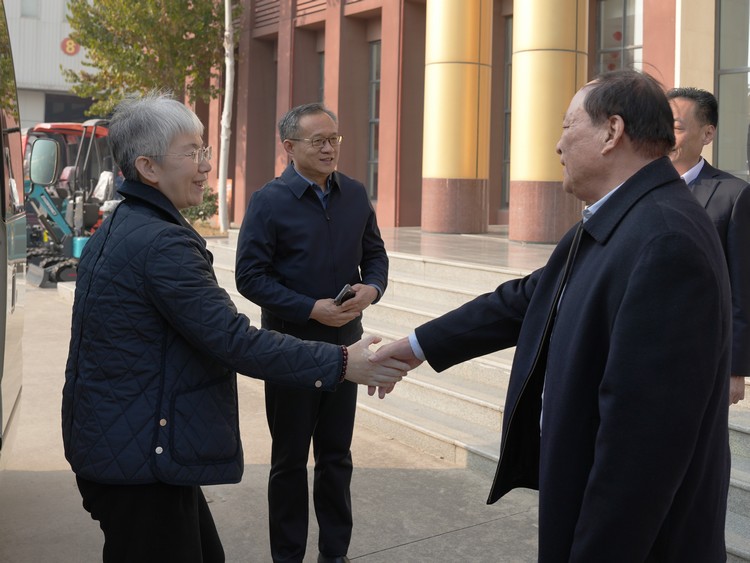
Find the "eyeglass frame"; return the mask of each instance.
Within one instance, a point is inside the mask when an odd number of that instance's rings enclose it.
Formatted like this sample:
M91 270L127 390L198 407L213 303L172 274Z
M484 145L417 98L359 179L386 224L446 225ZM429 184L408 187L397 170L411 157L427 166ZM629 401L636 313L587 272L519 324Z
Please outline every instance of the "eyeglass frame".
M325 145L326 141L334 148L338 147L343 141L343 135L337 135L329 137L303 138L288 138L284 140L293 141L305 141L309 142L312 147L318 149L322 149ZM333 142L332 139L337 139L336 143ZM316 147L316 143L320 143L320 145Z
M142 155L152 158L159 158L167 156L184 157L191 158L194 164L199 164L204 161L209 162L212 157L213 149L211 145L195 149L187 153L174 153L158 155Z

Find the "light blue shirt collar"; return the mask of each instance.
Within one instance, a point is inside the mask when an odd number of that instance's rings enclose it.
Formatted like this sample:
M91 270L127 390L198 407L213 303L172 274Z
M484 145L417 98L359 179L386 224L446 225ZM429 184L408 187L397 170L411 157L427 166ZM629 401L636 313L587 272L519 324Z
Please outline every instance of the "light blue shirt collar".
M585 207L582 211L582 219L584 223L590 219L598 210L612 195L618 189L622 186L622 183L609 192L604 196L596 202L589 206Z
M681 176L686 184L690 185L694 181L696 180L702 169L704 165L705 160L701 157L698 163L684 174Z
M315 186L322 191L324 189L322 186L318 186L315 182L313 182L300 173L296 166L293 167L296 173L304 180L309 184L307 185ZM326 184L325 189L326 191L330 188L331 184L331 176L330 174L326 180Z

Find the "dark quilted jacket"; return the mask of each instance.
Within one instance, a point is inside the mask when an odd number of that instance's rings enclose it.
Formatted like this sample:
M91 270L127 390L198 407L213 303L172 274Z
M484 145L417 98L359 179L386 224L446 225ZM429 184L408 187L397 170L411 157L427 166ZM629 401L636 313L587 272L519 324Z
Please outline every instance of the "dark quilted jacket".
M256 329L235 308L227 293L218 286L204 240L189 226L167 198L153 188L137 182L126 182L120 190L125 199L106 223L89 239L80 261L74 305L70 348L63 392L62 417L65 454L75 473L92 481L116 484L163 482L180 486L239 482L243 469L235 370L254 377L305 388L335 389L341 368L342 356L339 346L301 341L275 332Z

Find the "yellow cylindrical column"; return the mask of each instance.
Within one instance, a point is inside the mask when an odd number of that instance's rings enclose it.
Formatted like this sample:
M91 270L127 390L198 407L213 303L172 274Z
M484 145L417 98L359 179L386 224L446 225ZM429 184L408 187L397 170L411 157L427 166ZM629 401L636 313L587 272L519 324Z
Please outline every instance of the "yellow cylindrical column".
M574 93L587 82L588 14L588 0L514 0L513 29L510 192L509 215L509 238L518 241L549 243L556 242L573 223L580 218L581 203L562 191L562 170L556 150L564 114Z
M426 231L452 233L477 233L487 231L488 209L487 187L489 172L489 152L493 0L427 0L426 18L425 91L422 202L421 228Z

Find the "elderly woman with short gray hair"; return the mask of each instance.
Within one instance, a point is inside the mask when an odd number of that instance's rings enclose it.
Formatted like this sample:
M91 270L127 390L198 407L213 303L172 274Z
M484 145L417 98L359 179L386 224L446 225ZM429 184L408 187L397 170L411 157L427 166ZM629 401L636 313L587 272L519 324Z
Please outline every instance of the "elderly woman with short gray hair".
M257 378L304 388L335 389L344 379L385 389L400 380L408 366L397 361L382 366L369 362L371 337L348 347L307 341L252 327L246 317L238 313L228 294L217 283L206 243L182 216L179 210L202 203L212 151L202 143L203 126L192 110L167 96L154 94L121 102L110 121L109 140L125 180L119 191L124 199L87 243L79 265L62 408L65 455L74 470L85 508L104 531L103 561L224 562L224 551L200 485L239 482L244 468L239 431L236 371Z

